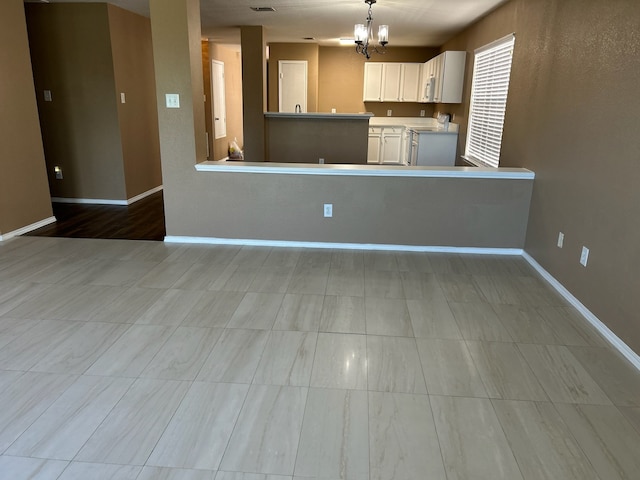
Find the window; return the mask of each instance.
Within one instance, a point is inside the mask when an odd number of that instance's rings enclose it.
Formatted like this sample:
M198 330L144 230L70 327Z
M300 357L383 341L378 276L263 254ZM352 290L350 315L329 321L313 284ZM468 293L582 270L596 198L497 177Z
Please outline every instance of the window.
M511 35L476 50L475 55L470 108L465 157L471 162L481 166L498 167L501 147L502 135L507 99L515 36Z

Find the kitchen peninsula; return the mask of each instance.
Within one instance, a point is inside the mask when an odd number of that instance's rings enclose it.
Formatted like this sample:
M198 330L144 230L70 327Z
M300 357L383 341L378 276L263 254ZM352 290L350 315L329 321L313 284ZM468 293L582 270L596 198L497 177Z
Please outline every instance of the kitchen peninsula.
M325 164L360 164L365 165L367 161L367 143L370 114L297 113L267 112L265 116L266 132L266 161L282 163L319 163L321 158Z

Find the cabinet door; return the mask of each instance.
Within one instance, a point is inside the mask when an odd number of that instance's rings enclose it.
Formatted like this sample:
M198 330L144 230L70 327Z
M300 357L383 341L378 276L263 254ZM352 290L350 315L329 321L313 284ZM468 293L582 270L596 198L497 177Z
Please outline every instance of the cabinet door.
M401 75L402 71L402 63L385 63L383 71L382 94L382 101L391 102L398 102L400 99Z
M419 94L420 80L422 69L422 64L416 63L407 63L403 64L402 87L401 101L408 102L417 102L419 99Z
M376 164L380 163L381 136L379 132L377 133L369 133L368 140L368 145L367 164Z
M381 95L383 80L383 63L365 63L364 67L364 78L363 101L368 102L378 102L382 101Z
M435 63L433 59L424 64L422 73L421 90L420 94L421 94L420 102L425 103L429 103L433 101L433 97L434 89L433 91L434 81L433 79L434 75L434 67Z
M448 51L443 54L443 67L442 82L440 100L441 103L462 103L462 96L466 56L466 51Z
M394 133L383 133L382 140L380 163L387 164L402 164L402 135Z

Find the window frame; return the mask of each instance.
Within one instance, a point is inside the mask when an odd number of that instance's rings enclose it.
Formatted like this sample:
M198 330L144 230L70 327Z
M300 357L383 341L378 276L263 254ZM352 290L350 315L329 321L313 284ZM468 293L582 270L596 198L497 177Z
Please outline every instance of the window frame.
M515 34L510 34L475 50L471 94L469 109L464 159L475 165L485 167L499 167L502 139L512 65L513 52L515 47Z

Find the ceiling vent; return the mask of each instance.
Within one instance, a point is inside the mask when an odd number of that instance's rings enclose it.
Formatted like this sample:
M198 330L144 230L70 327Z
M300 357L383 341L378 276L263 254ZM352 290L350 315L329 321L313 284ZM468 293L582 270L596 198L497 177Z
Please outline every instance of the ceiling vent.
M252 10L256 12L274 12L277 10L273 7L250 7L251 9Z

